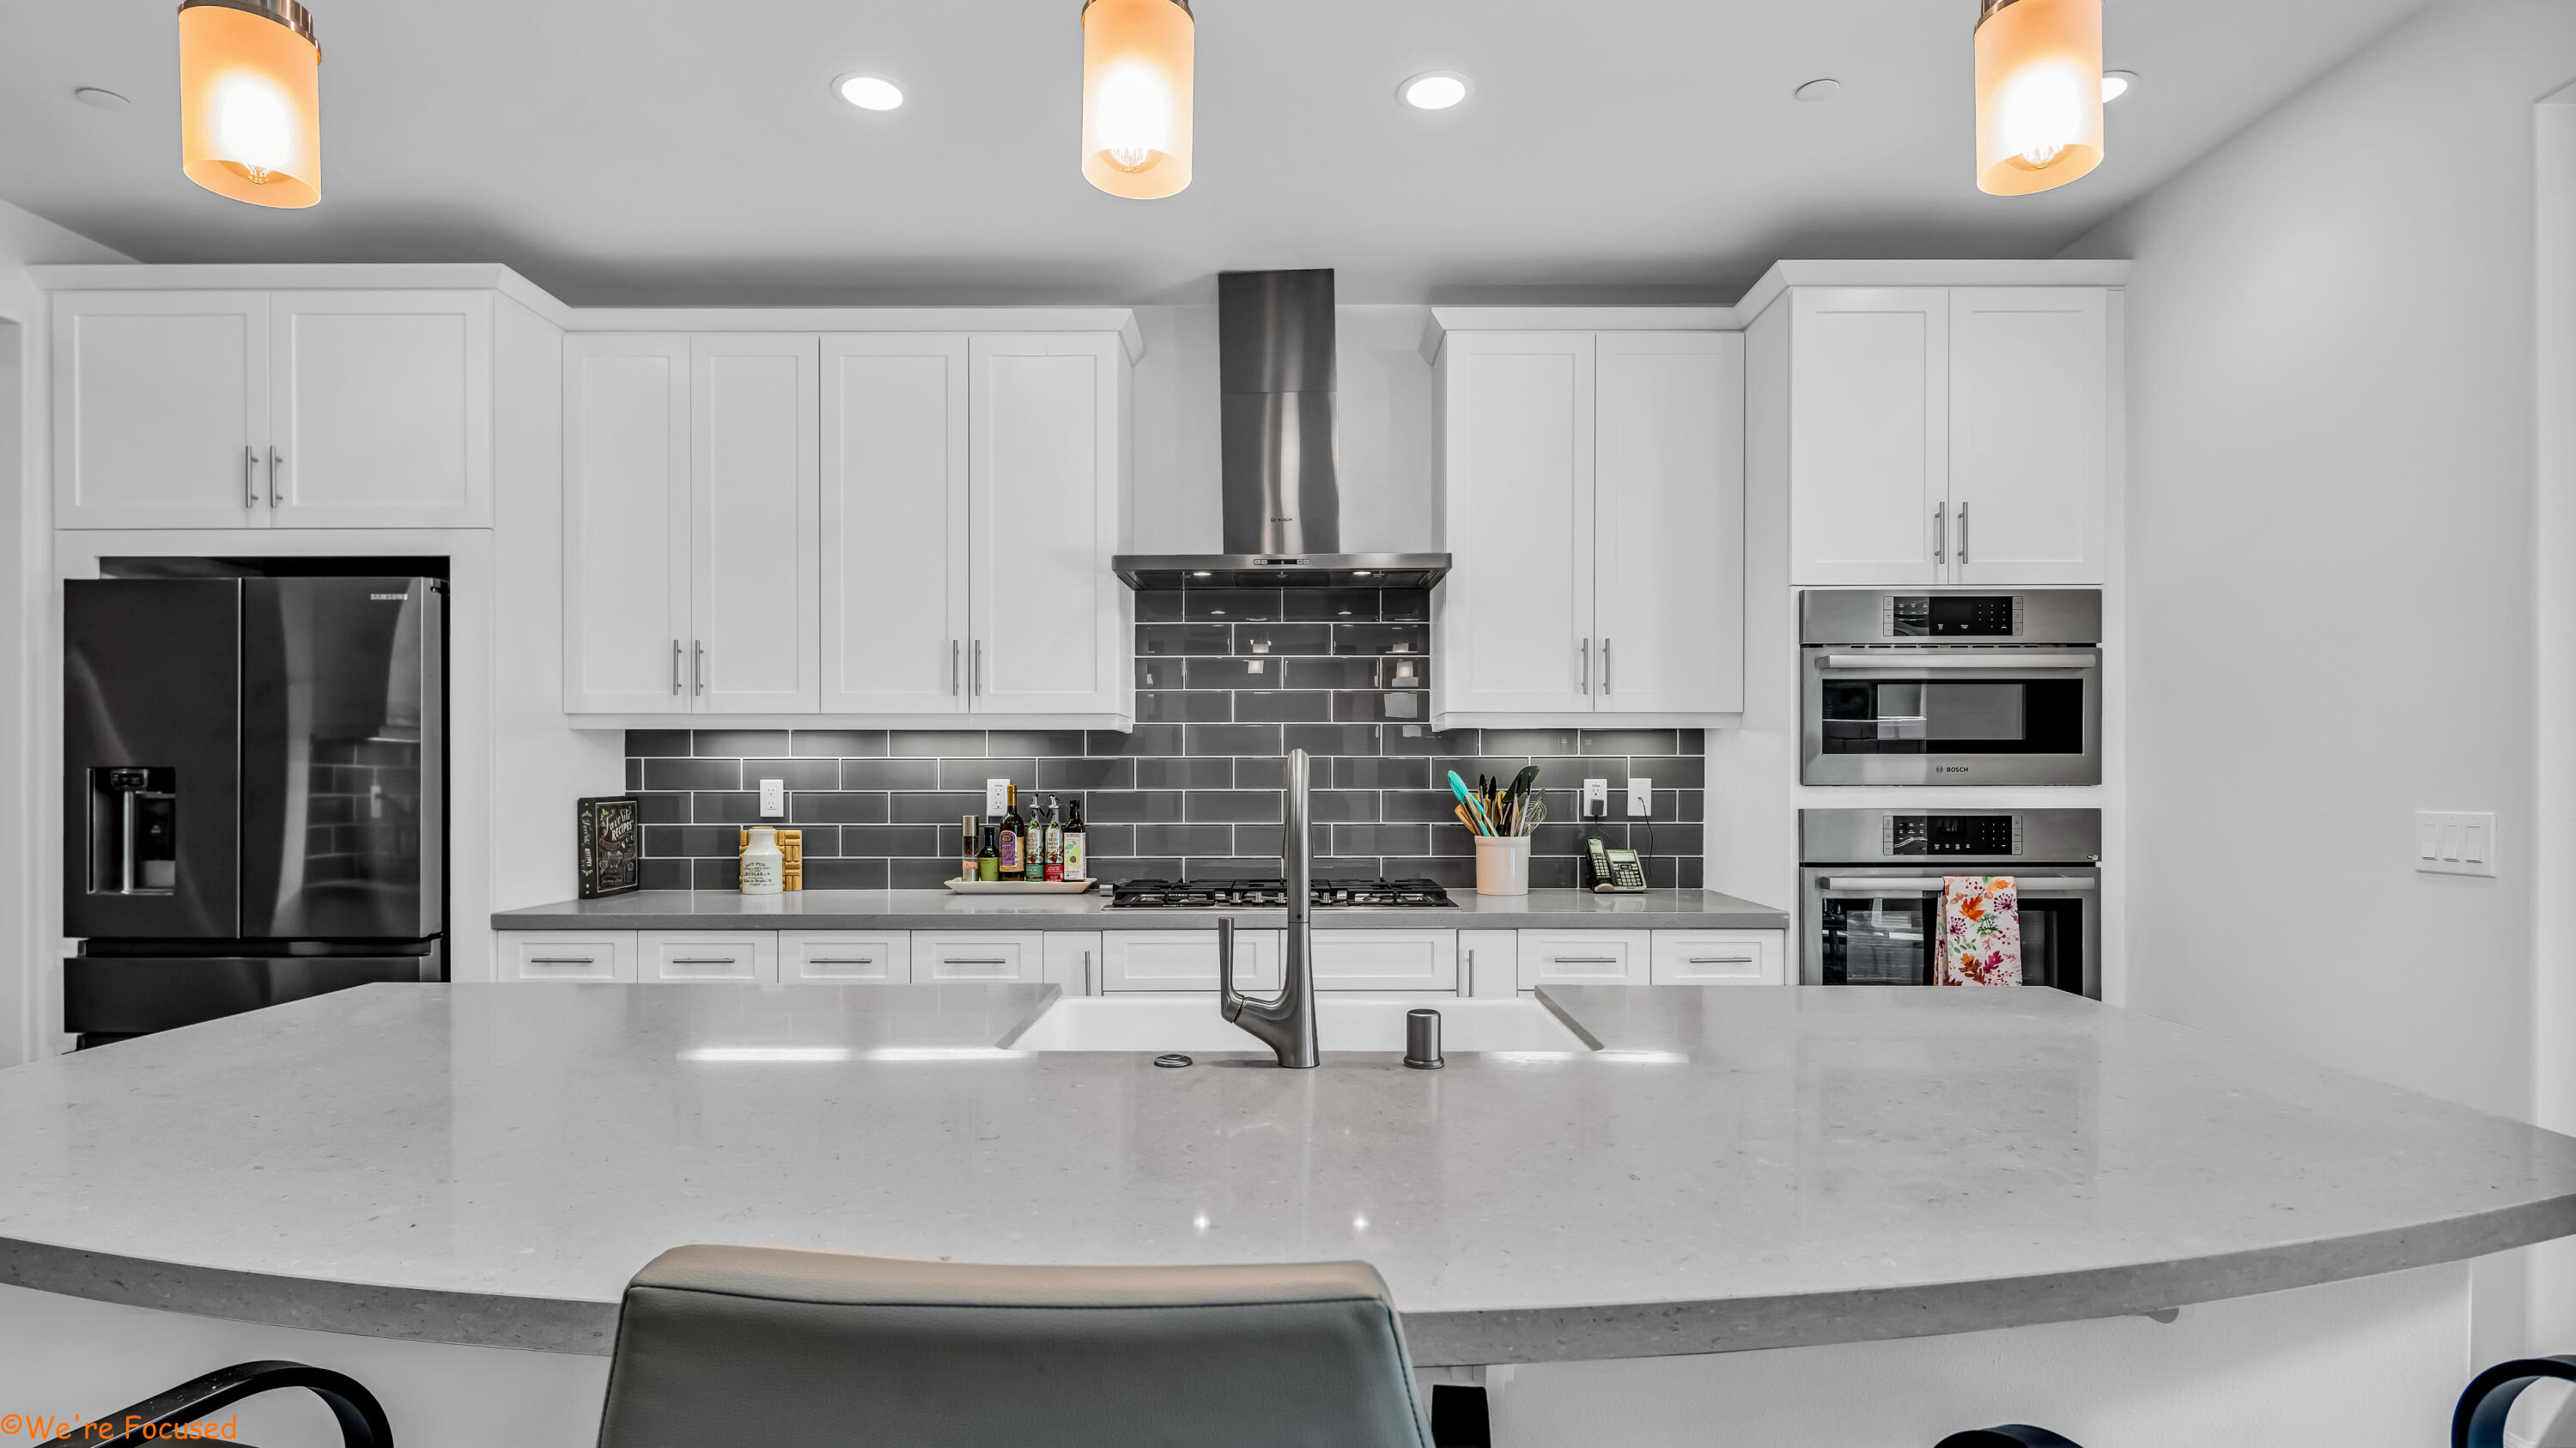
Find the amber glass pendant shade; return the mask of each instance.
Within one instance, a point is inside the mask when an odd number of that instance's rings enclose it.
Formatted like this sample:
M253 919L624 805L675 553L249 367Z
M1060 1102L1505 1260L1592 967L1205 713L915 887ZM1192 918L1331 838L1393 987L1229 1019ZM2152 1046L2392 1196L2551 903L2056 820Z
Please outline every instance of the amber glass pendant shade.
M2102 48L2102 0L1986 0L1974 39L1976 71L1976 164L1979 189L1997 195L2031 194L2064 185L2092 172L2103 159Z
M1098 190L1129 199L1153 199L1172 196L1190 185L1192 170L1194 18L1185 0L1088 0L1081 17L1084 40L1083 174Z
M277 208L309 208L320 201L318 54L310 13L292 0L185 0L179 7L183 173L203 188L240 201Z

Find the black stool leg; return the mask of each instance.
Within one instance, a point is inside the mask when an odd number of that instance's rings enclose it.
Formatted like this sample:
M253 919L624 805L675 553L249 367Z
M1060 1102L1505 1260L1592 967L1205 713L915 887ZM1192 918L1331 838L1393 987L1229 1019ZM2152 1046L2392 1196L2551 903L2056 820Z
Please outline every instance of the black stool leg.
M2502 1448L2504 1427L2511 1407L2522 1391L2543 1378L2576 1382L2576 1356L2555 1356L2547 1358L2513 1360L2495 1365L2478 1375L2465 1391L2455 1411L2450 1440L2454 1448Z

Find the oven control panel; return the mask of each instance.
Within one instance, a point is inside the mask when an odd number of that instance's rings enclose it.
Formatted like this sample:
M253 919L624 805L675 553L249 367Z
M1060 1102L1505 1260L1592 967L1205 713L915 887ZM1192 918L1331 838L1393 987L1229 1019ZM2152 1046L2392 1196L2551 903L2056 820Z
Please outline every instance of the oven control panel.
M1885 636L1891 638L2014 638L2024 634L2023 599L2017 595L1886 595Z
M1888 814L1883 817L1882 854L1887 857L2014 857L2023 854L2023 834L2020 816L2009 814Z

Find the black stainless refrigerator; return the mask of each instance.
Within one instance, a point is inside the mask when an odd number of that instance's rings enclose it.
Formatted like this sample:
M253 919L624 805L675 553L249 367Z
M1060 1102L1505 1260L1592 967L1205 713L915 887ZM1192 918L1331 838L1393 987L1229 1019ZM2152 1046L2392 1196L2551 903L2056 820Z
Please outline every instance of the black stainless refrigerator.
M65 967L65 1029L91 1046L370 982L445 979L444 582L425 577L219 577L81 580L66 584L64 833L65 934L82 942Z

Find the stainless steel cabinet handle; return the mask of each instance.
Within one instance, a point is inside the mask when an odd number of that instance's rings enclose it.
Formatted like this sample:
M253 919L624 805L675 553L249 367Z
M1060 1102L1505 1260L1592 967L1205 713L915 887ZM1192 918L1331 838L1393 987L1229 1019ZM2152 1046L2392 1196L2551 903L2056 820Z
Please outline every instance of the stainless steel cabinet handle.
M588 957L530 957L528 963L532 965L550 966L591 965L597 964L596 958Z
M952 639L952 696L956 696L960 691L960 668L961 646L959 641Z
M1083 994L1088 996L1096 993L1093 984L1093 953L1087 950L1082 955L1084 976L1083 981Z
M713 965L730 966L740 963L733 957L717 957L715 958L673 958L669 964L685 966L709 966Z
M1942 890L1945 885L1945 877L1925 876L1921 877L1835 877L1823 879L1820 886L1826 891L1836 893L1928 892ZM2098 881L2084 877L2015 876L2017 890L2028 891L2092 890L2098 887Z
M2101 666L2101 654L2089 652L2052 652L1999 649L1976 651L1945 651L1900 649L1864 654L1824 654L1817 656L1817 667L1826 670L1869 670L1907 672L1981 670L2012 672L2039 670L2091 669Z
M943 958L942 965L990 965L997 966L1008 965L1013 962L1005 958Z
M984 684L983 646L980 638L973 643L973 652L971 682L973 693L980 697Z
M693 677L694 693L702 696L705 692L704 666L706 651L702 641L694 641Z
M280 496L277 484L277 470L282 458L273 446L269 452L268 479L269 505L273 509L279 506Z
M1613 692L1611 640L1606 635L1603 641L1603 680L1605 696Z
M1579 691L1588 694L1589 690L1589 639L1584 639L1579 644L1580 680Z
M1590 964L1616 965L1622 963L1618 957L1553 957L1552 963L1561 965Z
M1714 964L1735 965L1754 965L1757 958L1746 956L1708 957L1695 957L1687 957L1687 963L1695 965L1710 965Z
M806 964L814 966L846 966L871 965L876 963L873 957L850 958L818 958L810 958Z
M1932 514L1935 527L1935 565L1946 565L1946 542L1947 510L1944 504L1936 504Z
M682 672L682 649L680 641L673 639L671 646L671 691L674 696L680 695L683 689Z
M244 450L244 484L246 508L256 508L260 501L258 484L256 478L256 449L246 443Z
M1969 509L1967 502L1961 502L1958 506L1958 523L1960 535L1958 550L1958 563L1965 567L1970 561Z

